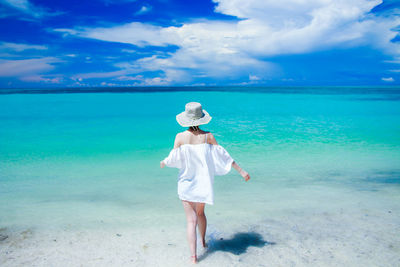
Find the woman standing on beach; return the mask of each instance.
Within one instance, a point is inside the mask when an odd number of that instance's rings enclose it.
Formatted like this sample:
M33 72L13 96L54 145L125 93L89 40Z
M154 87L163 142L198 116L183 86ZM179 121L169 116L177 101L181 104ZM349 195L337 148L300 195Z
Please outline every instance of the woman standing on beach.
M165 166L179 168L178 193L179 197L182 201L186 216L187 222L187 236L192 256L191 259L193 263L197 262L196 244L197 242L196 227L198 226L202 240L203 247L206 247L205 238L207 223L207 219L204 213L205 204L209 204L213 205L213 185L214 175L225 175L230 171L231 167L235 168L247 182L250 178L249 174L245 171L234 161L223 147L218 145L213 135L209 132L204 131L199 128L199 125L207 124L211 120L211 116L203 109L200 103L194 102L186 103L185 111L177 115L176 118L179 124L184 127L190 127L185 131L177 134L175 140L173 149L165 159L160 162L160 167L164 168Z

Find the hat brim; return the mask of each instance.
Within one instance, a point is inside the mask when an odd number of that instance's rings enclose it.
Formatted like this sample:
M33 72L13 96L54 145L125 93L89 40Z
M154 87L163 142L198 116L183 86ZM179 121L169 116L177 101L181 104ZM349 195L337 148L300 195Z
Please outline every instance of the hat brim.
M197 126L206 124L210 122L212 118L208 113L207 111L203 109L202 111L203 111L204 116L198 119L196 119L194 120L187 117L185 112L183 112L177 115L176 118L177 122L183 127Z

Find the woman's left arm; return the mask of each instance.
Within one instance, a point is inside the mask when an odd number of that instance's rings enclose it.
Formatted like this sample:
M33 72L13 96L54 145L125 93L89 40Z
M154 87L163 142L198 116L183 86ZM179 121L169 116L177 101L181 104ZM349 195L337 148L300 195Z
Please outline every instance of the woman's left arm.
M174 149L177 148L181 145L180 134L178 133L175 138L174 145ZM163 159L161 162L160 160L160 168L164 168L166 165Z
M179 147L180 146L182 142L181 141L181 133L178 133L175 138L174 143L174 149Z

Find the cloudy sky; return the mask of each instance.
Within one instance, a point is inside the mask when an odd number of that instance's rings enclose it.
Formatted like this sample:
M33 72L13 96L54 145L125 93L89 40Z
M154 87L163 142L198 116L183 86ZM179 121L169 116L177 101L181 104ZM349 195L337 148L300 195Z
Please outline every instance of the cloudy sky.
M188 0L184 1L156 0L145 1L137 0L67 0L0 0L0 88L21 87L138 86L223 85L400 85L400 0L361 0Z

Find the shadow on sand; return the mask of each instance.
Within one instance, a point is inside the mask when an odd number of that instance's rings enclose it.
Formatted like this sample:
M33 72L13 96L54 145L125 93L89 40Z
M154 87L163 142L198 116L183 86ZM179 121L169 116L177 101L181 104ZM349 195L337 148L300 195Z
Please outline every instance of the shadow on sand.
M255 232L250 232L248 233L237 233L230 239L226 239L210 240L208 243L208 247L206 252L198 258L199 261L203 260L209 255L217 251L222 251L229 252L233 254L238 255L245 253L250 246L261 247L268 245L274 245L277 243L273 242L264 241L262 236Z

